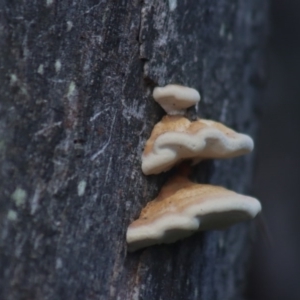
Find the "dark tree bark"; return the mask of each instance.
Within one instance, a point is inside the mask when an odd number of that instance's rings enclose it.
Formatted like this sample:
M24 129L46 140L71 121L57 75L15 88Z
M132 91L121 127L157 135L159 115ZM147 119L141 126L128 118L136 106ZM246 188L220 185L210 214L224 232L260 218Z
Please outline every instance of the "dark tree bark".
M143 206L155 197L170 173L145 177L141 171L141 151L154 125L165 114L153 100L151 94L154 86L177 83L193 87L200 91L202 99L198 109L189 109L188 116L193 120L197 115L221 121L239 131L253 134L256 125L255 106L264 80L263 55L267 14L267 1L219 0L179 1L175 0L115 1L111 0L63 1L49 0L39 1L1 0L0 5L0 150L1 168L0 187L1 195L0 264L0 299L164 299L241 299L244 286L252 232L250 224L239 224L225 231L200 233L171 245L154 246L131 254L126 253L125 233L128 226L139 214ZM231 160L202 163L195 169L199 181L222 185L239 192L249 192L253 162L252 155Z

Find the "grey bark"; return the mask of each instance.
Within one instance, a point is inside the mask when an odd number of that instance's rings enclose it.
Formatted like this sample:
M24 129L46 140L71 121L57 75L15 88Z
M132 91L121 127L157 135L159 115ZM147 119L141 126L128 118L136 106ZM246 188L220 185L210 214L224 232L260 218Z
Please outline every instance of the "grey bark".
M137 216L146 203L155 197L170 173L145 177L141 171L141 151L154 125L165 114L150 96L154 86L177 83L193 87L201 91L202 99L197 109L189 109L188 116L192 119L198 116L219 120L239 131L253 134L256 124L255 107L264 81L263 52L267 20L267 1L258 0L178 1L174 0L118 1L109 0L85 1L21 1L1 0L0 5L0 187L1 194L0 208L0 299L206 299L242 299L252 235L251 225L245 224L237 225L225 231L201 233L171 245L154 246L132 254L126 254L125 234L127 227ZM253 160L253 155L230 160L202 163L195 169L199 181L222 185L240 192L249 192Z

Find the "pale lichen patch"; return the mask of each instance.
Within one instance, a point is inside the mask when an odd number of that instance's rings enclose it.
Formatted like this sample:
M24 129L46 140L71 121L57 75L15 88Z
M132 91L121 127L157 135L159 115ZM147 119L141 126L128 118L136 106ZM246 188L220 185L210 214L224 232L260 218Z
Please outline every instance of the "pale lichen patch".
M37 70L37 73L41 75L45 74L44 73L44 65L42 64L40 64Z
M34 214L38 208L39 204L40 197L41 195L41 186L38 185L33 196L32 200L30 201L31 209L31 214Z
M134 300L138 300L139 298L139 290L138 286L135 286L133 290L132 299Z
M140 105L139 104L137 99L133 99L131 107L126 105L124 100L121 100L123 107L122 116L128 120L126 121L130 121L131 117L133 117L142 121L145 113L146 104L144 103Z
M20 88L22 94L28 96L28 91L25 86L25 85Z
M174 11L176 9L177 5L177 0L169 0L169 7L170 11Z
M16 221L17 219L17 212L13 210L9 210L7 216L8 220L12 221Z
M77 190L78 196L82 196L84 195L87 183L85 180L81 180L78 185L77 188Z
M61 258L57 258L56 260L55 267L57 269L61 269L63 267L63 263Z
M12 85L16 84L16 83L18 80L18 78L16 74L10 74L10 85Z
M25 204L25 202L27 195L26 191L20 188L17 188L13 193L11 196L11 197L14 201L17 207L21 206Z
M55 70L58 74L60 72L61 68L62 65L60 60L58 58L55 63Z
M54 0L46 0L46 5L49 6L53 4Z
M224 23L222 23L220 27L219 34L221 37L224 37L226 28Z
M68 98L72 96L73 96L73 93L74 95L76 89L76 85L74 81L72 81L69 86L68 92L67 95Z
M71 21L67 21L67 32L69 32L73 27L73 23Z
M194 294L194 298L197 299L198 299L198 291L197 287L195 287Z

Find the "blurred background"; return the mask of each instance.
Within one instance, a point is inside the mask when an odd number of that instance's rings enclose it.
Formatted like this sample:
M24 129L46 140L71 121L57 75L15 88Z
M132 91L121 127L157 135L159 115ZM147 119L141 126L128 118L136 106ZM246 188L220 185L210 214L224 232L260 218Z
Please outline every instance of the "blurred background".
M254 175L254 187L255 195L262 201L264 209L264 219L269 232L271 243L267 246L265 233L260 234L256 242L248 292L247 300L300 300L300 294L300 0L271 0L271 35L267 58L268 68L268 82L261 108L259 136L256 149L257 153L256 171ZM262 231L261 226L258 231Z

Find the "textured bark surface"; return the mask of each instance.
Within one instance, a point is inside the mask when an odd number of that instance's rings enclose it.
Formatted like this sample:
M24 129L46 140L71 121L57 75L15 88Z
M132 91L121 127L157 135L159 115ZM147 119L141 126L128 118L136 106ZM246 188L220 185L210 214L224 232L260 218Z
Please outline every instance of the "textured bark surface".
M154 125L164 113L151 97L153 86L171 83L184 84L198 89L203 97L198 108L189 110L188 115L192 120L196 115L221 121L239 131L253 134L255 127L255 104L264 81L262 60L267 16L267 1L220 0L184 1L169 0L121 1L105 0L41 1L1 0L0 5L0 219L0 299L163 299L241 299L245 281L251 234L249 224L240 224L222 232L201 233L171 245L156 246L131 254L126 253L125 233L129 223L137 217L142 207L156 196L161 186L170 174L145 177L141 171L141 151ZM203 163L195 169L199 180L222 185L240 192L248 192L251 180L252 155L231 160Z

